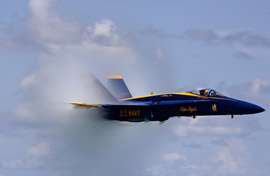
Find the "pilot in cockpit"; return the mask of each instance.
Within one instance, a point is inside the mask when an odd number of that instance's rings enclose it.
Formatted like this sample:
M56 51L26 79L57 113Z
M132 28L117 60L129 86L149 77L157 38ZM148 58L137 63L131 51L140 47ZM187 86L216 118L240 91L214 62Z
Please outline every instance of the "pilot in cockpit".
M208 90L203 89L201 90L200 91L200 95L203 96L208 96L208 92L209 94Z

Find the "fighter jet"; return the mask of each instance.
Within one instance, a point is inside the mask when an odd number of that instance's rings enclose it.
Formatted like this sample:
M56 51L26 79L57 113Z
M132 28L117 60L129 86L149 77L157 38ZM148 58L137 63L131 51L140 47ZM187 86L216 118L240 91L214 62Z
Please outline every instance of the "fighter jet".
M98 108L102 113L106 119L114 120L135 122L148 121L158 121L162 122L167 120L171 117L179 116L178 117L184 116L196 118L198 116L206 116L229 115L233 118L236 115L253 114L265 111L262 107L251 103L228 97L212 89L198 89L194 91L190 91L181 93L176 93L154 94L143 96L133 98L125 83L122 76L118 75L109 76L107 89L97 80L98 84L100 84L103 90L111 97L112 101L106 104L94 104L70 102L77 107Z

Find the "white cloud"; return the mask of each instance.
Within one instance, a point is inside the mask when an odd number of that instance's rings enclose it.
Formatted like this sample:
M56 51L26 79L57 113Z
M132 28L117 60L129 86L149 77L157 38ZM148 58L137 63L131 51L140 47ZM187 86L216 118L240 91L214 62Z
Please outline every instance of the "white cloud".
M191 29L187 30L181 35L170 33L165 33L153 27L149 27L141 31L141 34L148 36L153 36L161 38L181 40L199 41L212 46L225 46L233 48L235 53L234 56L246 60L252 60L256 58L268 58L269 56L270 38L267 36L259 34L254 31L246 30L226 31L222 31L207 29Z
M178 153L166 153L168 154L164 154L162 157L163 159L171 163L172 164L181 157L180 156Z
M206 29L207 30L199 29L192 29L186 30L183 36L176 35L171 33L165 33L156 28L150 27L149 27L140 32L144 35L150 35L162 38L178 39L182 40L185 39L204 42L204 43L208 44L241 46L249 48L257 47L260 48L269 48L270 46L270 41L269 37L261 35L253 31L246 30L230 31L221 31Z
M31 117L30 111L33 114L43 108L44 109L51 105L51 102L63 101L67 103L71 101L92 101L92 103L100 103L96 95L96 90L91 89L85 82L90 82L83 78L82 74L90 71L99 78L107 78L108 75L115 74L121 74L125 76L136 75L132 82L148 74L139 65L148 65L140 63L146 61L138 57L134 49L128 44L129 40L123 35L118 32L116 26L112 20L105 18L91 25L86 25L74 20L63 19L56 13L51 10L51 7L55 1L36 1L32 0L29 4L32 14L26 22L28 27L24 32L31 33L34 39L30 41L30 46L38 44L43 50L38 55L38 65L36 70L24 78L21 83L24 90L25 95L32 98L29 102L32 103L31 111L26 106L18 107L18 112L24 117ZM45 103L45 107L37 106L36 102L40 102ZM162 52L159 48L157 57L162 57ZM151 79L157 82L162 82L161 80ZM140 91L140 89L133 88L136 91ZM157 67L162 64L156 63ZM22 40L26 40L27 35ZM167 76L164 76L165 80L167 80ZM151 84L148 80L149 86Z
M81 82L90 82L82 77L81 74L90 71L96 75L106 77L111 74L127 73L131 71L130 64L133 68L137 65L134 61L135 55L132 49L122 43L124 37L117 33L115 24L110 19L103 19L93 25L84 25L78 21L64 19L60 18L57 14L52 12L50 8L55 1L54 0L44 1L36 1L32 0L29 4L32 14L26 22L28 25L27 32L31 32L33 36L32 45L38 43L45 51L40 52L38 58L38 68L32 73L24 78L21 83L24 90L25 95L31 97L28 104L19 106L17 112L23 119L28 120L34 117L35 112L39 113L42 108L44 109L52 103L47 101L65 101L67 105L69 101L79 101L92 100L94 104L95 92L91 91L87 84ZM37 105L36 102L43 103L46 101L43 107Z
M218 153L215 159L214 163L220 165L215 172L215 175L245 175L245 171L240 168L239 167L239 163L237 163L232 155L228 150L229 149L224 149L224 150Z
M189 40L202 42L208 45L215 46L226 46L230 47L235 50L235 56L241 59L248 60L253 60L259 58L260 60L263 58L268 58L269 56L270 39L269 36L262 35L257 33L254 31L245 30L231 31L204 30L198 29L190 29L185 32L185 38Z
M188 39L192 40L196 40L204 42L208 44L224 44L229 45L242 46L250 48L255 47L264 47L268 48L270 45L270 39L265 36L262 36L252 31L241 31L227 32L210 30L190 29L191 30L187 30L185 34Z
M163 52L161 48L157 48L155 54L157 58L158 59L162 59L163 57Z
M58 44L65 43L73 43L77 41L82 37L85 32L83 27L84 25L74 20L69 20L61 18L59 15L52 10L52 7L57 0L30 0L28 7L30 11L30 15L26 18L19 19L9 26L0 28L0 47L4 49L15 50L28 50L36 52L39 51L48 51L48 45Z
M270 79L265 79L259 78L254 80L253 80L251 85L250 88L252 95L258 95L262 92L264 92L268 90L269 90L270 86Z
M166 171L167 172L163 165L159 165L151 167L145 169L146 174L147 173L151 173L152 176L161 176L165 175Z
M183 117L182 122L183 123L179 124L172 125L171 129L174 134L178 137L197 136L216 136L222 135L220 136L235 135L243 135L249 133L251 129L247 130L244 125L246 125L241 123L232 122L229 116L228 115L226 119L225 119L221 117L208 117L206 118L202 117L198 117L198 119L194 119L185 117Z
M29 4L28 5L32 13L36 15L34 16L37 17L41 19L42 19L46 18L49 14L48 13L51 6L55 1L56 3L56 0L30 0Z
M29 86L38 84L39 80L38 81L36 77L38 77L34 74L31 74L27 76L21 81L22 87L27 88L25 87L29 87Z
M197 175L197 171L198 167L196 165L192 164L190 164L186 157L177 153L168 153L162 155L162 158L165 163L147 168L145 169L146 175L149 173L153 176L168 176L187 175L193 175L193 176Z
M212 165L213 166L211 167L216 166L215 170L214 175L244 175L249 174L254 172L253 168L251 167L250 158L245 146L241 140L233 139L232 139L227 142L227 145L218 147L215 156L210 156L209 161Z
M263 101L267 100L268 96L270 93L270 78L257 78L250 81L248 81L234 85L228 86L230 85L221 84L219 85L220 89L222 89L230 94L230 96L239 97L245 99L255 99Z
M31 168L42 167L42 166L44 167L45 162L50 158L52 157L51 146L49 143L45 142L40 142L35 146L28 148L27 153L29 157L26 159L25 164L27 168Z
M111 74L121 74L124 76L137 75L131 76L133 81L131 82L133 87L137 85L135 81L145 79L144 88L147 89L147 84L152 85L158 85L158 87L166 87L171 83L167 76L170 72L160 73L160 69L155 69L151 70L147 67L149 60L142 57L138 52L138 48L132 46L130 39L126 34L118 33L117 26L111 19L105 18L92 24L86 24L74 19L63 18L57 13L53 7L56 0L31 0L28 6L30 10L30 15L19 23L11 26L17 30L11 30L9 26L5 28L0 38L0 46L7 47L12 50L30 50L37 53L38 56L37 67L35 71L24 78L21 84L25 90L34 91L36 93L42 89L46 91L44 83L53 79L61 81L65 80L68 81L63 74L74 76L83 72L91 72L99 78L105 78ZM65 89L72 85L79 84L75 80L81 79L77 77L70 81L70 85L65 85ZM156 62L154 68L164 68L164 63ZM156 54L158 58L163 57L163 53L159 47ZM160 74L159 79L150 79ZM139 88L133 88L135 91L142 92ZM38 92L40 95L45 93ZM162 84L165 82L169 84Z
M29 7L32 13L31 16L26 23L27 27L28 27L26 33L31 32L31 39L37 43L41 45L45 45L45 46L50 43L54 43L73 42L75 41L79 33L81 33L81 26L76 21L66 20L61 18L51 10L51 6L57 1L55 0L31 0L29 4Z
M32 121L32 120L36 119L35 116L35 114L31 106L32 106L32 105L28 103L25 103L21 104L17 107L16 112L16 113L20 120L28 121Z
M42 142L40 143L35 146L28 149L28 154L34 157L41 157L45 155L45 156L49 154L50 154L51 150L50 149L50 144L46 142Z
M16 159L18 160L6 161L2 161L2 167L7 168L15 169L18 168L22 168L24 165L24 163L23 159Z
M252 175L257 172L258 174L258 170L254 169L250 160L249 152L247 151L246 147L242 141L238 139L230 139L222 145L218 145L208 146L208 150L203 149L203 150L199 152L194 150L194 153L202 155L200 158L196 157L199 160L194 161L190 155L182 150L182 152L186 154L173 153L169 153L162 155L162 159L160 164L145 169L145 172L154 176L185 175L200 176L215 175L213 176L234 175Z
M22 169L28 169L40 167L44 166L44 162L49 158L52 156L51 150L50 148L50 144L46 142L41 142L36 145L32 147L29 147L26 153L27 153L27 157L18 159L7 161L6 160L2 161L2 166L3 168Z
M105 45L118 45L119 43L120 36L116 33L116 26L111 20L107 19L103 19L99 22L96 22L94 26L93 27L89 26L88 25L87 30L90 36L90 38L96 42L101 43Z
M242 133L242 129L239 127L221 127L223 126L217 127L210 127L204 126L206 127L200 126L181 126L181 125L173 128L173 130L177 136L181 137L197 135L228 135L233 134L238 135Z

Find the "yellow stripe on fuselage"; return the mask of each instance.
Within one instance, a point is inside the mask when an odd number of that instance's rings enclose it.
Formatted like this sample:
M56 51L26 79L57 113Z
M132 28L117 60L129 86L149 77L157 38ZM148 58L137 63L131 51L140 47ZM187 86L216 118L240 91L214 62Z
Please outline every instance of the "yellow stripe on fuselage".
M190 93L174 93L172 94L183 95L190 96L199 97L205 99L209 99L207 98L213 99L217 99L228 100L232 100L227 98L213 97L203 96Z
M128 98L119 100L121 101L130 100L134 100L144 98L156 96L167 96L169 97L171 95L179 95L188 96L197 97L205 99L217 99L228 100L232 100L230 99L224 98L214 97L210 97L198 95L190 93L171 93L167 94L161 94L151 95L143 96Z

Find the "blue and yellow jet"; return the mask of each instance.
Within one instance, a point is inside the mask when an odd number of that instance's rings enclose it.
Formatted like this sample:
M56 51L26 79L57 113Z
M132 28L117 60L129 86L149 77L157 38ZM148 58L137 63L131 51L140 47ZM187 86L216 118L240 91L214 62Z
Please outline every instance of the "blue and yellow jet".
M232 119L236 115L250 114L259 113L265 111L262 107L243 101L227 97L212 89L203 89L181 93L154 94L138 97L132 97L121 75L117 75L115 76L109 76L108 83L108 88L106 88L98 81L102 88L113 100L111 103L105 104L92 104L71 102L72 105L83 107L91 107L100 108L104 112L107 119L123 121L130 121L134 122L145 121L163 121L167 120L171 117L178 116L187 116L195 118L197 116L222 115L231 115Z

